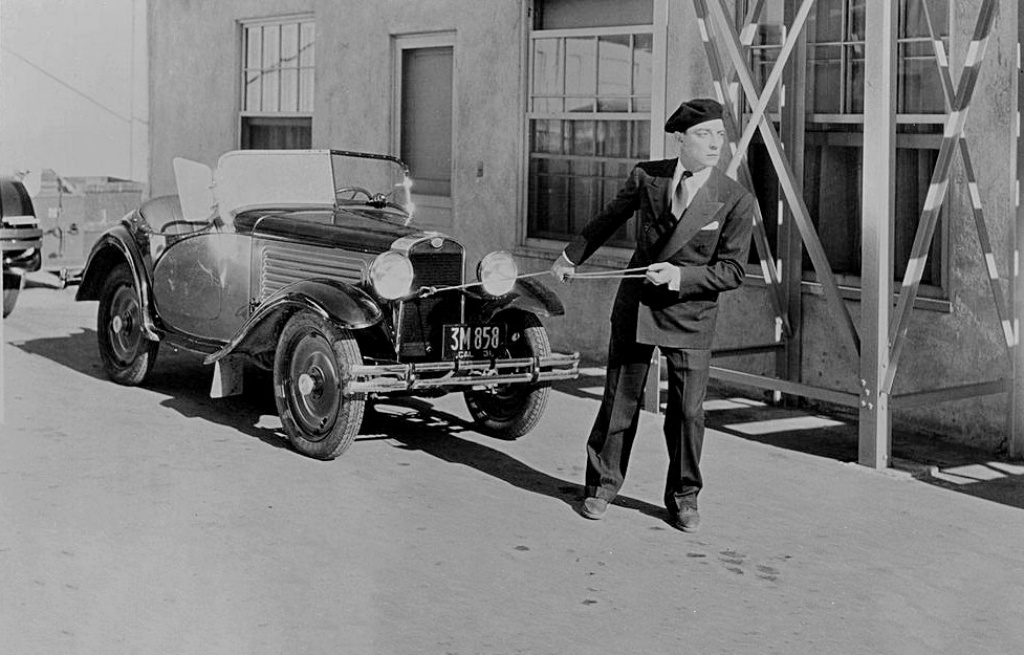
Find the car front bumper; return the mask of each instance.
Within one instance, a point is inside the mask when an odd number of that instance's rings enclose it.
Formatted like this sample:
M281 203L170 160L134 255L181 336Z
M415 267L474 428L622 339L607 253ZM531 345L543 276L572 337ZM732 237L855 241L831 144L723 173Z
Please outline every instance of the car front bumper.
M1 227L0 232L0 251L2 255L3 271L8 272L14 272L21 273L38 271L41 267L41 252L43 231L38 228L17 228Z
M579 373L579 353L563 354L556 353L546 356L530 358L488 360L460 360L437 362L398 364L362 365L351 367L343 392L347 394L374 392L388 392L466 387L485 387L508 384L532 384L558 380L575 379Z

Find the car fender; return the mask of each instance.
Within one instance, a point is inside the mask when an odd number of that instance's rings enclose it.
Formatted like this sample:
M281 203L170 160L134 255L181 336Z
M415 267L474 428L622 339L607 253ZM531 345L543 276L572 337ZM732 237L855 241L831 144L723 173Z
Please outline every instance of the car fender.
M561 316L565 314L564 306L560 298L544 284L532 278L519 278L512 290L506 295L496 298L484 298L484 303L481 309L481 320L489 320L499 312L508 309L517 309L525 311L541 316Z
M128 227L122 223L111 228L102 234L90 250L83 270L81 282L76 293L76 300L98 300L105 280L111 269L119 263L127 263L133 278L148 301L149 295L149 275L142 252Z
M224 347L206 357L204 363L213 364L227 356L235 354L254 354L271 349L276 345L277 335L291 316L301 310L308 310L351 330L374 326L382 320L383 313L376 301L362 290L352 285L339 281L323 279L309 279L290 284L280 289L267 298Z
M99 300L106 279L112 269L121 262L126 263L140 296L141 307L143 318L143 332L147 338L156 341L160 339L153 320L151 309L151 274L144 255L128 226L123 223L105 232L93 246L86 261L81 282L75 295L76 301Z

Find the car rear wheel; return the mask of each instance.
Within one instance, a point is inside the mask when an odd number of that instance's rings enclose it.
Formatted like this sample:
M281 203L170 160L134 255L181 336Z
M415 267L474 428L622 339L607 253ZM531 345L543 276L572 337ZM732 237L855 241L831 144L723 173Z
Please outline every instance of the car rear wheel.
M477 424L489 433L507 439L516 439L526 434L536 426L546 407L550 390L550 383L528 384L516 384L496 385L490 388L467 390L464 395L470 413ZM509 343L505 353L508 358L542 357L551 353L549 340L545 328L533 314L522 314L520 320L510 326Z
M19 295L23 281L23 276L18 275L11 273L4 273L2 282L3 286L2 313L2 317L6 318L12 313Z
M309 311L302 311L288 321L279 339L274 362L274 380L275 398L281 421L293 447L301 453L314 458L328 460L338 457L349 448L361 426L366 400L365 394L343 394L343 383L349 368L362 363L359 346L350 332Z
M141 384L153 367L157 355L159 344L146 338L143 332L143 313L140 297L133 278L126 264L122 263L114 267L105 281L100 296L97 325L98 346L105 371L109 378L120 384L132 386Z

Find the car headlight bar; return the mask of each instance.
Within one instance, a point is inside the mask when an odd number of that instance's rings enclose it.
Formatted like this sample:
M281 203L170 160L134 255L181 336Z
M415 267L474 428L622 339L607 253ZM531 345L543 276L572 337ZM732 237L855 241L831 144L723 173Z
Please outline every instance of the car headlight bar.
M550 271L546 270L524 274L519 274L517 265L511 254L505 251L493 251L484 257L477 267L477 273L478 281L457 285L439 287L425 286L410 294L398 296L407 299L414 297L418 298L431 296L438 293L464 289L471 287L480 286L485 293L495 297L499 297L510 293L519 279L550 275ZM373 276L373 266L371 266L371 279Z

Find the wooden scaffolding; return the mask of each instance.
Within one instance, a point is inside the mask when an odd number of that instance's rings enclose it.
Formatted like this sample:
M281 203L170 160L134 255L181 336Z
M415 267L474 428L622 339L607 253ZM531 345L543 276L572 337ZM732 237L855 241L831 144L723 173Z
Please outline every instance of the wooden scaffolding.
M897 3L893 0L865 3L866 18L864 124L872 127L864 132L862 200L860 322L851 317L803 198L800 179L786 153L803 153L802 129L797 129L805 116L806 24L816 0L786 0L783 44L763 85L757 86L748 53L766 0L751 0L743 17L732 16L724 0L682 0L693 3L718 98L726 108L726 127L733 140L728 173L752 187L745 155L757 131L777 173L786 213L779 225L777 262L759 209L755 218L754 241L778 327L775 342L717 351L716 356L775 352L776 374L767 377L713 365L712 376L723 381L856 408L859 413L859 463L878 469L891 465L892 410L994 394L1007 395L1009 455L1024 458L1024 351L1019 340L1024 301L1020 256L1024 248L1024 208L1020 207L1019 176L1024 169L1024 148L1020 141L1019 107L1024 105L1024 86L1015 79L1018 110L1017 160L1008 162L1017 187L1013 225L1014 245L1006 291L997 267L965 130L992 28L998 13L998 0L981 0L972 38L958 80L950 70L947 52L923 3L947 109L941 143L905 274L896 293L893 278L893 248L897 65ZM904 394L892 393L931 243L949 187L951 165L960 157L970 193L973 217L1012 375L980 383L958 384ZM800 381L802 249L807 252L832 318L857 359L856 393L819 387ZM784 141L766 111L780 84L798 92L787 94L779 115ZM1002 17L1024 26L1024 6L1018 6L1016 15ZM1020 76L1020 37L1017 67Z

